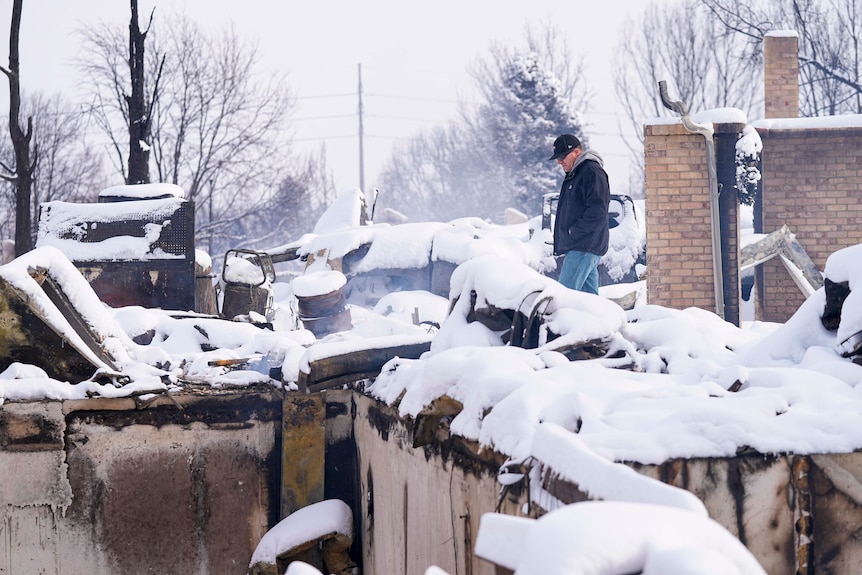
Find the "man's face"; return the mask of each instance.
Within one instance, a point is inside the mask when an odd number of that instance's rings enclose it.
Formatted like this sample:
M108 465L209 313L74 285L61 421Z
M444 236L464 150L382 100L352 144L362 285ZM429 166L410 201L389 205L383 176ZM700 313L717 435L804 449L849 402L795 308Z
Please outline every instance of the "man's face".
M571 170L573 165L579 156L582 152L582 148L574 148L568 155L564 157L557 160L558 163L567 174Z

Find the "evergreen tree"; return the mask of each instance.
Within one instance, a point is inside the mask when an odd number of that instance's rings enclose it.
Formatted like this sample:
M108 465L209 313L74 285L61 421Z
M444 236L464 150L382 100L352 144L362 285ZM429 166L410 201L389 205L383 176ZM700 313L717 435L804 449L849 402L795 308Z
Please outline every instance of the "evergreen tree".
M494 173L500 180L498 188L507 207L513 207L527 214L540 213L542 195L555 189L559 176L557 164L548 161L553 139L561 133L572 133L584 140L581 122L562 92L562 84L553 72L541 64L539 55L534 52L513 52L497 60L499 68L494 85L489 86L487 103L478 108L478 120L472 133L477 149L483 150L480 156L493 159Z
M501 222L505 208L515 208L530 216L540 214L542 195L557 190L560 173L555 163L549 161L553 140L561 133L573 133L583 140L583 128L578 114L588 106L589 95L580 85L582 65L573 61L560 33L547 26L536 32L528 28L526 47L491 47L489 58L479 61L472 72L479 92L479 101L475 106L464 108L458 121L415 137L394 152L381 174L381 195L377 205L394 209L414 220L446 220L466 216L477 216Z

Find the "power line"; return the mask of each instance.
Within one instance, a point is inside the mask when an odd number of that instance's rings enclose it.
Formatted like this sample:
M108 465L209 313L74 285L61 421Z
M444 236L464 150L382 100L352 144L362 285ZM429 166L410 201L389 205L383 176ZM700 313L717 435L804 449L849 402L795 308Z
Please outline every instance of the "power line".
M355 134L348 134L350 135L326 136L307 137L299 138L293 138L293 142L308 141L324 141L328 140L341 139L355 138L358 136Z
M297 96L295 99L299 100L304 99L322 99L327 98L348 97L355 97L357 93L343 93L339 94L324 94L305 96Z
M364 116L371 118L402 121L430 122L440 122L440 120L433 119L429 118L407 117L401 116L379 115L373 114L367 114Z
M330 119L351 118L356 118L355 114L342 114L338 115L316 116L293 118L293 121L303 121L326 120Z
M456 100L446 99L414 96L383 94L376 94L370 93L365 96L381 98L416 101L421 101L450 104L455 104L460 103Z

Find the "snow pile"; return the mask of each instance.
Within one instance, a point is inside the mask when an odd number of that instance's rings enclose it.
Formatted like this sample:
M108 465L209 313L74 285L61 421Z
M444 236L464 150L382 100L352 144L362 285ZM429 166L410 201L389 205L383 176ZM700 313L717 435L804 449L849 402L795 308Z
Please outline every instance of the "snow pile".
M556 473L577 485L579 489L594 499L662 505L683 509L703 517L709 516L705 506L696 496L689 492L637 473L630 467L604 459L588 448L577 434L573 434L554 424L549 423L540 426L535 435L532 453L540 461L553 462L553 468Z
M473 439L520 462L535 454L534 437L542 424L554 424L577 436L591 450L610 460L657 464L673 458L732 457L742 445L767 453L840 453L862 448L862 430L854 423L862 406L862 367L843 357L835 334L824 330L819 319L824 301L821 289L785 325L757 324L740 329L701 309L674 310L646 304L625 314L602 297L563 290L556 295L560 307L548 316L547 326L565 325L562 336L574 340L596 338L608 341L611 353L601 359L571 362L547 344L533 351L505 345L498 333L479 321L468 321L470 297L475 297L475 307L518 308L527 292L551 290L534 271L479 258L459 268L452 278L453 309L424 358L413 360L395 358L367 390L373 397L397 406L401 416L415 416L428 404L445 395L463 404L463 410L451 421L451 432ZM577 321L562 322L553 317L564 309L577 314ZM861 317L850 297L843 312L850 318ZM565 463L554 459L546 462L554 468Z
M615 573L641 573L648 575L675 573L729 575L757 575L766 573L745 547L719 524L704 516L671 507L638 503L598 502L582 502L555 510L537 520L511 517L489 513L482 516L475 550L477 555L512 570L517 574L570 575L595 575Z
M351 259L348 275L378 270L421 269L439 261L458 265L480 256L493 255L522 263L541 273L556 269L556 264L552 255L552 238L550 230L542 228L542 217L538 216L509 225L496 225L478 218L461 218L447 222L406 223L393 226L385 223L360 225L366 201L360 190L352 189L342 194L320 219L312 232L293 244L271 250L275 252L294 246L300 256L339 262L348 255ZM619 224L610 230L610 249L601 260L612 280L619 281L632 271L644 248L645 236L644 218L636 204L622 196L615 196L613 209L620 213Z
M351 508L344 501L332 499L309 505L298 510L283 519L265 534L258 544L252 555L250 566L258 563L275 564L278 556L289 552L319 539L334 535L341 535L349 540L353 539L353 522Z

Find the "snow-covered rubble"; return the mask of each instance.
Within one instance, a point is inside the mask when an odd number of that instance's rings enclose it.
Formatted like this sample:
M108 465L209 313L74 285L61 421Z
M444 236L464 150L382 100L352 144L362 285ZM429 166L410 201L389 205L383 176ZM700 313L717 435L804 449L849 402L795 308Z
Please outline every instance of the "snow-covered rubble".
M354 217L331 217L301 242L300 251L328 267L362 245L369 246L357 269L419 267L436 258L458 265L450 277L448 299L421 289L390 293L368 308L351 302L351 329L321 337L288 323L273 322L271 328L198 314L130 307L105 307L65 255L51 246L41 247L0 268L0 278L26 297L32 309L93 363L95 376L85 381L56 381L40 366L11 362L0 376L0 402L174 393L191 384L215 388L260 385L291 389L316 357L430 339L430 349L417 359L392 358L363 390L379 400L395 406L403 417L414 417L440 397L452 400L462 407L450 422L450 431L496 450L517 463L536 457L557 470L570 468L573 450L564 445L575 440L580 450L605 460L657 464L672 458L731 457L743 446L767 453L841 453L861 449L862 371L855 346L862 328L861 245L838 251L827 262L825 276L848 286L837 330L826 329L821 321L826 298L822 287L783 325L754 322L739 328L702 309L672 310L642 302L627 312L606 297L614 287L603 288L600 296L571 291L540 273L548 261L547 246L535 221L503 227L467 219L440 225L351 226ZM85 323L94 330L111 361L96 357L33 276L37 268L63 289ZM297 306L292 289L275 289L274 313ZM356 201L346 203L355 212Z

